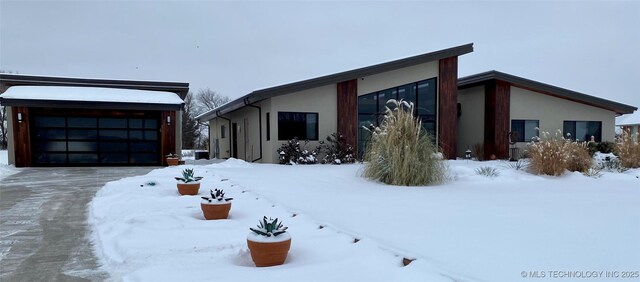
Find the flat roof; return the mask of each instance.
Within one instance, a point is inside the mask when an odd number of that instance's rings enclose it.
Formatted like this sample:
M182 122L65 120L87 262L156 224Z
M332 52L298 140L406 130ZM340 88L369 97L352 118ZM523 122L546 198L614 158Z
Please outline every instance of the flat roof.
M107 108L122 109L180 109L184 102L177 94L172 92L113 88L89 87L59 86L11 86L2 94L0 94L0 100L3 105L12 106L30 106L37 107L41 106L52 107L73 107L106 108L104 107L97 104L108 104Z
M204 113L195 118L199 120L209 120L221 115L234 111L243 107L269 98L332 84L346 81L362 77L403 68L434 61L450 57L458 56L469 53L473 51L473 43L467 44L397 60L392 61L356 69L296 82L254 91L217 108Z
M483 85L494 80L498 80L506 82L514 86L543 93L549 95L601 108L613 111L620 115L633 113L638 108L633 106L624 104L578 92L555 86L532 80L501 72L493 70L460 78L458 80L458 88L463 89Z

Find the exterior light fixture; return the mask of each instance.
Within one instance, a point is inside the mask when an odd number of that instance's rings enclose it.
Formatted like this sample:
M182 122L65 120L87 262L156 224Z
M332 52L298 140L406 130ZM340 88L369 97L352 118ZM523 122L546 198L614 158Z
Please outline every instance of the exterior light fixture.
M471 160L471 150L469 149L468 148L465 152L465 159L469 160L470 158Z
M166 119L167 125L171 125L171 116L167 116Z
M17 119L20 124L23 120L23 118L22 113L17 113Z

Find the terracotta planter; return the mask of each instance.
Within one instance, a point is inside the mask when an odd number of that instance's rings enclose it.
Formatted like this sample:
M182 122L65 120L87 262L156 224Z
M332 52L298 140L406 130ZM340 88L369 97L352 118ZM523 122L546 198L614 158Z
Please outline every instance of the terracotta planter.
M201 208L203 212L204 217L208 220L227 219L231 206L231 202L226 202L222 204L209 204L201 203Z
M200 183L182 183L178 182L177 185L178 192L182 195L197 195L200 187Z
M287 240L279 242L257 242L247 239L247 243L251 254L252 259L257 267L266 267L271 266L282 265L286 259L290 248L291 242L290 236Z
M177 158L166 158L167 165L170 166L175 166L179 164L179 159Z

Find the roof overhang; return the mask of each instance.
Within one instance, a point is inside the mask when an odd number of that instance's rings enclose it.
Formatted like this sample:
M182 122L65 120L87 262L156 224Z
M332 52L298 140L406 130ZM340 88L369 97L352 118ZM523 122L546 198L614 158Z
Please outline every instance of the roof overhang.
M206 121L214 118L234 111L251 104L270 98L332 84L338 83L371 75L395 70L451 57L455 57L469 53L473 51L473 43L467 44L406 58L383 63L370 66L324 76L287 84L254 91L248 94L219 107L210 111L203 113L195 118L200 121Z
M612 111L619 115L632 113L638 108L636 107L597 97L547 84L504 73L494 70L460 78L458 80L458 89L464 89L487 84L497 80L509 83L511 85L521 88L564 99Z

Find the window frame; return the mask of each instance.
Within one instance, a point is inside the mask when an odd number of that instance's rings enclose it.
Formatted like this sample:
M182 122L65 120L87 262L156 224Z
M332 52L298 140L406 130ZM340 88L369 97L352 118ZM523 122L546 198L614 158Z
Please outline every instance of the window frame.
M512 118L510 126L511 132L517 132L519 133L516 142L528 142L532 141L533 138L538 137L539 137L539 130L534 129L535 135L533 136L527 137L527 123L530 122L535 122L536 125L535 128L539 128L540 121L539 120L529 119L513 119ZM522 134L514 129L514 122L522 122L523 134Z
M300 140L319 141L319 112L306 112L284 111L278 111L278 141L287 141L292 139L296 137ZM298 136L291 136L287 134L287 130L283 130L283 127L281 123L280 118L281 114L302 114L306 115L305 118L305 138ZM308 124L307 119L309 115L315 115L315 138L308 138L307 134L308 130L307 126Z

